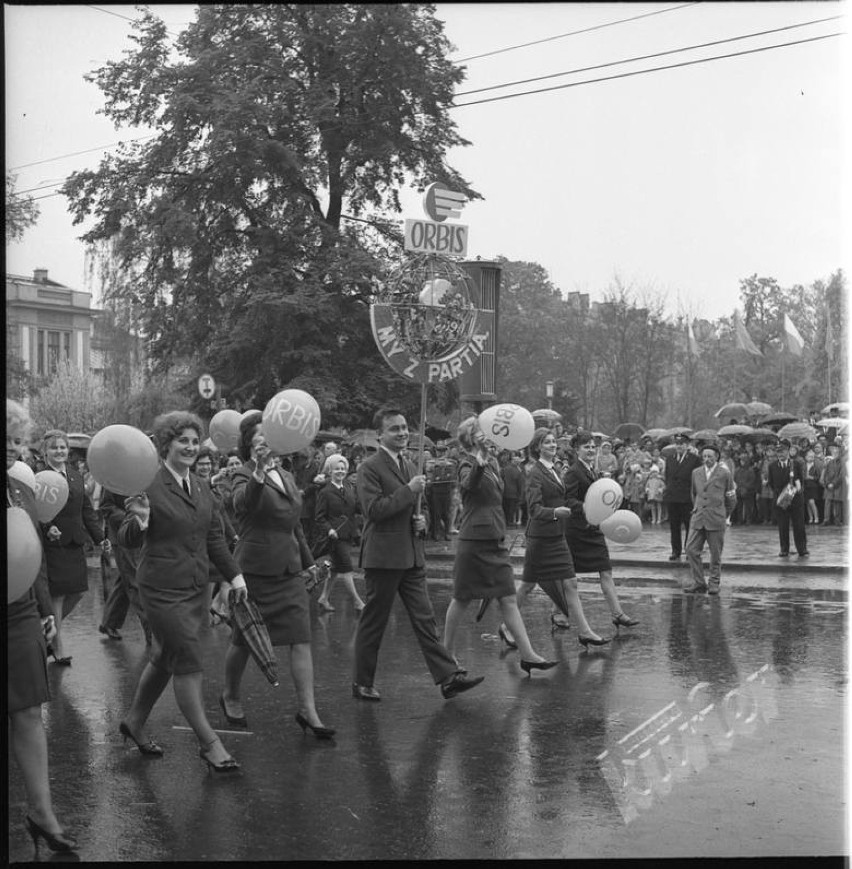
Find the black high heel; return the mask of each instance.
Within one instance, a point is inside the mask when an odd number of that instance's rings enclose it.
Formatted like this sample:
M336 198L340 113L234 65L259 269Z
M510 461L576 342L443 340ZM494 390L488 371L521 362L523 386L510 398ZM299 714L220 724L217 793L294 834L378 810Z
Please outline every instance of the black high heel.
M310 723L301 712L297 712L295 718L296 722L301 728L304 736L308 727L317 739L324 740L328 740L332 739L336 732L335 728L330 728L322 726L315 726Z
M207 764L208 770L208 774L211 770L217 772L232 772L240 770L240 766L234 758L228 757L219 764L217 764L210 760L205 750L205 746L199 746L199 757ZM208 746L212 745L219 740L218 737L206 745Z
M615 616L612 620L612 623L617 629L619 626L630 627L640 624L640 620L628 616L622 612Z
M533 662L524 660L520 660L520 667L530 676L532 670L548 670L558 665L558 661L549 661Z
M551 613L550 619L551 621L551 631L552 633L558 630L566 630L570 628L570 624L567 618L563 615L555 613Z
M43 838L46 844L50 850L56 853L69 853L75 851L77 847L77 843L72 837L68 836L63 832L52 834L43 829L28 816L26 816L25 820L28 831L33 841L35 849L36 855L38 855L39 849L39 839Z
M242 727L247 729L248 725L247 718L244 716L237 717L229 714L226 707L223 695L219 695L219 704L228 723Z
M498 634L507 647L511 649L516 649L518 648L517 644L508 634L506 630L502 624L498 628Z
M608 644L611 640L607 638L595 639L591 637L586 637L581 635L577 637L579 642L586 649L588 645L601 646Z
M121 722L119 726L119 732L124 738L125 744L128 738L134 743L141 754L150 757L159 757L163 756L164 752L163 748L150 739L144 743L140 743L133 734L125 723Z

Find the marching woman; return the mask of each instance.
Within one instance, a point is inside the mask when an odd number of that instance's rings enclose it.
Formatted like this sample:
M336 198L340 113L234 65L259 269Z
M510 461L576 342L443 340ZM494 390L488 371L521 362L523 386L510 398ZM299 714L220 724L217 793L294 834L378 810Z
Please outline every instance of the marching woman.
M593 435L581 432L574 436L572 443L578 459L565 475L565 502L572 512L565 524L565 536L570 549L576 573L598 573L603 594L611 611L613 625L629 627L639 624L638 620L631 618L624 613L619 601L612 573L612 568L606 539L601 531L587 522L584 513L584 500L589 487L599 476L593 468L596 450Z
M88 587L87 565L84 546L90 537L96 545L102 545L104 554L111 552L111 545L86 492L83 478L77 469L68 463L69 449L67 434L59 430L49 430L43 437L43 452L46 464L44 469L55 471L66 478L69 492L67 501L61 510L45 528L48 582L55 620L56 634L52 642L52 653L55 665L70 666L72 658L63 654L62 621Z
M300 520L302 502L292 473L278 467L261 428L262 412L256 411L245 416L240 425L240 452L245 464L234 473L233 498L239 537L234 555L245 574L250 599L257 605L273 646L290 646L290 668L297 695L298 710L295 718L304 733L309 728L317 739L331 739L336 730L324 726L315 708L308 592L303 575L304 570L317 571ZM250 655L240 631L235 627L225 660L225 690L219 701L229 723L246 727L247 722L240 703L240 684Z
M586 619L579 596L573 561L565 538L564 523L573 511L565 504L565 486L553 466L557 450L557 439L548 428L537 428L528 449L535 461L529 475L527 485L528 523L523 575L518 591L518 605L522 604L537 582L562 610L569 609L579 632L579 643L585 647L603 645L610 642L593 632ZM511 648L516 646L515 640L506 630L505 625L500 625L500 636Z
M7 606L7 700L9 723L9 745L22 774L28 807L26 826L38 852L39 839L43 839L52 852L70 852L76 850L76 842L64 832L53 810L49 781L47 740L42 717L42 704L50 700L46 665L47 659L45 640L50 641L55 631L44 558L33 586ZM6 457L7 471L20 458L30 426L30 421L24 407L7 398ZM34 494L29 486L6 474L7 507L21 507L30 515L37 532L39 528Z
M321 473L330 481L317 494L314 528L318 551L321 545L329 551L331 559L331 575L326 579L317 603L320 609L327 612L335 611L329 600L336 579L341 579L354 604L355 611L359 613L363 610L364 604L355 587L351 557L351 546L358 536L357 514L359 506L354 479L349 478L349 462L342 454L333 454L326 459Z
M203 430L200 418L183 410L160 415L154 422L154 437L163 462L147 492L125 499L127 514L119 530L119 542L126 547L141 547L137 578L140 597L154 640L130 707L119 727L124 740L131 739L145 757L162 757L164 749L142 734L152 709L171 679L179 708L200 742L199 755L214 772L238 771L239 765L228 753L208 721L203 705L202 627L207 619L210 560L227 579L239 598L245 596L245 582L229 552L209 487L190 471L198 455Z
M545 660L532 649L518 606L509 552L505 545L506 519L503 507L504 484L498 463L488 451L476 417L470 417L460 424L457 435L460 446L465 452L460 459L458 474L462 503L462 514L454 567L454 585L453 596L447 611L443 640L444 645L455 658L454 641L460 619L472 599L496 598L506 623L521 653L520 667L529 675L533 669L546 670L556 666L557 662Z

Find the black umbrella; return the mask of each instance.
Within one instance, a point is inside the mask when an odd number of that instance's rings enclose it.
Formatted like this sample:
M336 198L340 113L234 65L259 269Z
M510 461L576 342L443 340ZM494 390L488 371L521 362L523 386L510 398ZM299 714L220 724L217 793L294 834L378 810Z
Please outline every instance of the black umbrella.
M645 429L642 425L635 423L621 423L613 430L613 436L619 438L626 438L635 439L640 437L645 433Z
M787 423L797 421L798 417L793 414L785 412L777 412L761 419L761 426L767 427L776 426L781 426Z
M233 628L241 634L250 653L269 682L274 686L278 686L277 661L273 647L265 624L256 605L247 596L236 602L233 590L229 596Z

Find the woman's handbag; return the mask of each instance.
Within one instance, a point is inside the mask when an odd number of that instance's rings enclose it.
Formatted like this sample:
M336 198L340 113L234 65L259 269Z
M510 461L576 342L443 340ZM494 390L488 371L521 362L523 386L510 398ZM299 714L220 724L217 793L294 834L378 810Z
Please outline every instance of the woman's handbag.
M781 492L776 500L776 504L780 509L784 510L788 509L792 501L796 494L796 489L792 484L788 484Z

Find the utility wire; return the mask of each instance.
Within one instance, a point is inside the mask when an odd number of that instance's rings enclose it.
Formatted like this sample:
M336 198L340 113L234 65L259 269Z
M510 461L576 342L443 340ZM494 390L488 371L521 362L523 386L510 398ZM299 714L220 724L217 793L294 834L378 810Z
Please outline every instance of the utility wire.
M691 6L700 5L694 2L672 7L668 7L654 12L646 13L631 17L553 36L484 53L467 57L454 61L454 63L459 64L469 61L491 56L560 39L630 22L644 18L675 11Z
M646 55L633 57L601 64L568 70L560 72L457 93L456 97L470 95L549 79L567 75L665 56L678 53L771 34L839 19L844 16L830 17L748 34L697 44Z
M124 141L117 142L106 145L60 155L42 160L20 165L14 167L10 167L8 171L15 171L22 169L57 161L66 158L104 150L126 144L138 142L147 139L154 138L157 134L148 135Z
M123 19L132 23L136 23L137 20L115 12L95 6L86 4L87 8ZM166 32L170 35L176 38L180 35L167 29Z
M844 31L821 36L731 53L640 70L633 71L605 77L560 85L512 94L487 98L470 102L455 104L449 108L457 108L504 100L513 98L559 90L655 72L683 67L762 52L770 50L814 42L846 34Z

